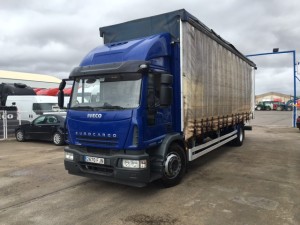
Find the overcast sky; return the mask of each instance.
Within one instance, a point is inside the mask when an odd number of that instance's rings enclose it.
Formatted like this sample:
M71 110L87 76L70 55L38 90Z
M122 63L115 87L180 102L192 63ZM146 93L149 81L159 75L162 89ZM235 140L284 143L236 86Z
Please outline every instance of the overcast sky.
M105 26L185 8L189 12L225 39L233 44L244 55L271 52L276 46L281 51L294 50L298 53L296 61L300 61L300 7L299 0L183 0L123 0L53 0L49 1L37 0L0 0L0 70L7 70L52 75L62 78L66 78L71 70L80 63L82 58L93 48L103 43L99 33L99 27ZM292 54L282 54L278 55L250 57L257 65L256 78L256 94L274 91L293 95L293 67ZM298 96L300 94L300 82L297 81Z

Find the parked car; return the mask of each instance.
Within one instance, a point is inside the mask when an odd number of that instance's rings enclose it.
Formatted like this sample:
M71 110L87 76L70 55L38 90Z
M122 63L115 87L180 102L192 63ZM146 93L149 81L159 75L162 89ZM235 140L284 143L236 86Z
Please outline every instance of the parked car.
M291 111L293 110L293 106L289 105L285 104L287 103L281 102L274 102L273 105L273 110L282 111Z
M261 101L263 102L259 102L255 107L255 110L261 111L259 110L265 110L270 111L268 110L287 111L292 111L293 109L293 107L292 106L287 104L283 102L271 101Z
M22 142L28 140L44 140L51 141L56 145L63 145L65 142L66 133L65 126L65 117L60 115L54 114L46 114L38 117L34 120L31 122L27 124L19 125L15 130L15 134L16 140Z
M258 111L262 110L266 110L268 111L273 109L273 105L271 101L264 101L260 102L256 105L255 110L259 110Z

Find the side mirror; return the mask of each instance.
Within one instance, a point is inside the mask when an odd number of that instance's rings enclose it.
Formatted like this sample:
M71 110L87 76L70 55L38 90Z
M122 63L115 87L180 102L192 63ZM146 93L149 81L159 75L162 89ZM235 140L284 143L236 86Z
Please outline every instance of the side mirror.
M166 107L171 105L172 104L173 94L173 88L168 86L161 86L160 91L160 104L161 106L165 106Z
M160 97L160 105L166 107L171 105L172 104L173 96L173 90L172 86L173 80L173 76L169 74L162 74L161 77Z
M59 87L60 92L61 91L65 88L66 84L66 81L63 79L60 84Z
M58 94L58 105L61 109L64 108L64 94L63 90L60 90Z
M173 76L169 74L161 74L161 84L168 85L172 85L173 83Z

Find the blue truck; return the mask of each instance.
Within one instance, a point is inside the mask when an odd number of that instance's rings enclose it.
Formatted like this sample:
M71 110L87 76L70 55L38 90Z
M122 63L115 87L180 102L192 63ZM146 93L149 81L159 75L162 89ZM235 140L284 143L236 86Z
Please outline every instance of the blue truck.
M69 145L65 147L64 167L70 174L139 187L142 187L155 180L161 180L166 187L177 185L182 179L190 162L228 142L238 146L242 145L244 138L245 123L253 117L254 105L253 79L256 65L237 50L233 45L226 41L185 10L180 10L100 28L100 35L104 40L104 45L95 48L86 55L78 67L74 68L69 77L73 84L66 120ZM58 100L61 108L63 106L65 79L59 86Z

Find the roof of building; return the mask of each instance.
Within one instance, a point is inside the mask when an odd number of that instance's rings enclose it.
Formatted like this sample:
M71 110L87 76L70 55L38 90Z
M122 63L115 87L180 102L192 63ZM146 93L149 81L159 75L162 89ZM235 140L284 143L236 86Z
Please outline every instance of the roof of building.
M28 73L18 72L12 71L8 71L0 70L0 83L22 83L33 88L54 88L58 87L58 86L61 81L62 80L58 78L53 76L47 75Z
M288 98L292 97L289 95L276 92L266 92L268 93L259 94L261 95L256 95L256 98L268 96L273 95L284 97Z
M53 76L47 75L38 74L28 73L19 72L9 71L0 70L0 79L8 79L24 81L26 80L29 81L45 82L50 83L60 83L61 81L62 80L58 78Z

